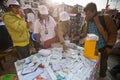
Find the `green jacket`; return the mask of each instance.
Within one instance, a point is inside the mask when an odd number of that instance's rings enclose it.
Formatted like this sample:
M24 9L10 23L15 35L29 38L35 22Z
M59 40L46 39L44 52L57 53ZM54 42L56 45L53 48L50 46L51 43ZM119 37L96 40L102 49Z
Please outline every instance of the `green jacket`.
M27 28L27 24L24 19L25 18L19 18L21 17L17 15L12 12L8 12L3 15L3 20L5 24L7 29L8 29L9 34L10 34L13 41L13 45L16 46L25 46L29 44L29 37L30 39L29 30Z

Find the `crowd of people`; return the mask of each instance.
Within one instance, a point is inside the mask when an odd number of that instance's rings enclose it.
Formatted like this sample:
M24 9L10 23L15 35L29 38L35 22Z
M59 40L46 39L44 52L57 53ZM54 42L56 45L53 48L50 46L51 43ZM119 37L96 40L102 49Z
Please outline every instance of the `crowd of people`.
M59 13L59 17L57 21L55 20L53 16L49 14L49 10L47 6L45 5L39 5L37 15L30 5L26 5L23 7L15 0L9 0L6 2L7 6L4 6L3 2L5 1L3 0L0 3L0 8L1 8L3 12L0 12L0 50L3 51L8 48L12 46L13 47L15 47L19 55L19 59L22 59L27 57L30 56L30 44L33 43L37 51L40 49L38 48L43 48L45 49L50 48L53 43L55 43L59 42L63 47L63 51L67 51L67 47L65 43L65 40L69 40L79 46L83 46L84 42L84 38L86 37L88 33L96 34L99 38L99 39L97 42L96 49L101 53L100 58L100 76L99 80L104 80L105 76L106 78L107 62L108 56L110 53L116 41L117 33L117 29L119 29L120 27L120 16L116 21L116 25L115 23L110 15L101 15L103 16L105 25L102 24L99 18L100 15L98 14L97 7L95 3L89 3L85 6L84 10L85 14L86 17L82 17L82 14L80 13L75 14L77 15L70 16L70 15L67 11L63 11ZM35 37L34 38L36 40L33 40L33 39L33 33ZM4 34L2 33L3 29L5 31Z

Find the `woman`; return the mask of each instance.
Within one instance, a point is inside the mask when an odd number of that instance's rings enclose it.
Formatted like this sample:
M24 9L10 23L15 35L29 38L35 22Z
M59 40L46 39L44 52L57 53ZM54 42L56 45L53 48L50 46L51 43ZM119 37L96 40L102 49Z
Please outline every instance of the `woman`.
M43 48L50 48L52 43L58 42L57 41L55 31L56 23L54 19L49 15L47 14L49 14L48 11L47 7L44 5L40 5L39 7L38 18L35 23L34 26L34 33L36 34L37 42L40 44L42 44Z

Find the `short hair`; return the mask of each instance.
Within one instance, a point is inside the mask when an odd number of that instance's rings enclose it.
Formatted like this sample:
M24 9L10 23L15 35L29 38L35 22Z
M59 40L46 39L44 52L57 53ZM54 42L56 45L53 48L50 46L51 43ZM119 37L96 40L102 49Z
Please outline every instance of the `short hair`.
M84 9L85 13L87 11L96 11L97 13L97 8L95 3L91 2L92 3L88 3Z
M76 17L81 16L81 13L77 13Z

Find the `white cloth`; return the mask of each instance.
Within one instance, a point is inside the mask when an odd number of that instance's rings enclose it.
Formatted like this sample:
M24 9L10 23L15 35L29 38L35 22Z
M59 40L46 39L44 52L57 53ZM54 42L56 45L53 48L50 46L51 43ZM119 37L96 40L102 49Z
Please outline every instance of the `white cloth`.
M3 21L1 22L0 23L1 27L3 25L5 25Z
M7 4L8 8L9 6L10 5L16 5L20 6L20 5L17 0L8 0L6 4Z
M32 22L32 25L30 27L30 31L33 32L34 30L34 24L36 20L36 16L32 13L28 13L27 16L27 22Z
M42 49L38 51L38 53L44 56L47 56L51 54L51 50L43 49Z
M43 42L50 39L54 38L56 34L55 33L56 22L55 21L50 15L49 18L46 22L45 20L46 27L48 31L48 34L45 34L45 24L44 26L41 22L40 24L40 20L38 18L35 22L34 27L34 33L40 33L41 37L40 38L41 42Z
M53 17L59 17L59 14L64 11L64 7L56 7L53 12Z
M31 5L27 4L26 3L25 7L22 8L25 9L29 9L30 8L31 9L32 8Z
M41 5L38 7L40 14L48 14L48 9L45 5Z

